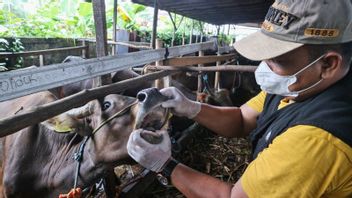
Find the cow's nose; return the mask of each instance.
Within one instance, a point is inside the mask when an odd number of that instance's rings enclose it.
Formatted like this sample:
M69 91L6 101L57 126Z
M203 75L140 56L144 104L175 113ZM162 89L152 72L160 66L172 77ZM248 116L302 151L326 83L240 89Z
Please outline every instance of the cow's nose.
M147 94L144 92L140 92L137 94L137 98L139 102L145 102L147 98Z

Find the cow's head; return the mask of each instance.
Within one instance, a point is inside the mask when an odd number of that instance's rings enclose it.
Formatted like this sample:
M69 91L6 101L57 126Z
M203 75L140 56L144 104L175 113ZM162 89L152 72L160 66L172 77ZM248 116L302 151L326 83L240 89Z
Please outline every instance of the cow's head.
M155 96L154 94L161 94L153 88L148 91L142 91L138 99L130 97L114 94L106 96L102 102L95 100L88 103L80 108L76 108L48 120L43 123L49 128L57 132L75 132L83 136L91 135L88 152L91 152L92 158L96 163L111 163L115 165L124 162L123 160L129 158L127 153L126 146L130 133L136 128L146 128L150 130L154 130L159 129L164 126L165 121L168 117L166 109L159 107L163 99L159 99L160 95Z

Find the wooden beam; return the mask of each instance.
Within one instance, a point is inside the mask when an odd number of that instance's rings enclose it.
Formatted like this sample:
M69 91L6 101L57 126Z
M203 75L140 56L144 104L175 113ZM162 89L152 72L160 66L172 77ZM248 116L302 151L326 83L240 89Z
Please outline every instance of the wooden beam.
M90 101L99 98L104 97L109 94L118 92L144 84L147 81L154 80L168 75L175 74L175 72L169 71L162 71L148 74L131 79L129 79L112 84L90 89L88 90L84 90L78 93L50 103L32 108L33 109L25 109L12 117L4 118L0 120L0 137L3 137L24 128L43 121L47 119L67 111L75 107L81 106Z
M19 97L33 93L57 87L91 78L105 74L115 72L119 70L127 69L136 66L147 64L159 60L163 60L165 57L166 49L160 49L156 50L148 50L136 52L115 56L90 59L74 63L73 62L49 65L45 67L25 69L9 71L0 73L0 101L6 100ZM215 43L211 42L206 42L197 44L168 48L169 58L177 57L181 55L192 53L201 50L213 49Z
M105 5L105 0L93 0L93 10L95 26L96 40L97 41L96 46L96 51L97 57L103 57L108 55L107 38L106 22ZM110 74L105 74L99 77L98 77L93 80L93 87L96 87L104 85L109 84L112 82Z
M213 63L219 61L224 61L228 60L232 58L235 58L235 54L227 54L229 55L215 56L198 56L200 57L195 56L179 57L165 60L164 63L164 65L174 66L178 66L191 65L200 64Z
M201 67L183 66L185 67L177 66L149 66L145 69L152 71L163 70L172 71L176 71L195 72L221 72L225 71L242 72L254 72L257 68L257 66L247 65L228 65L224 66L220 65L221 66L213 66Z

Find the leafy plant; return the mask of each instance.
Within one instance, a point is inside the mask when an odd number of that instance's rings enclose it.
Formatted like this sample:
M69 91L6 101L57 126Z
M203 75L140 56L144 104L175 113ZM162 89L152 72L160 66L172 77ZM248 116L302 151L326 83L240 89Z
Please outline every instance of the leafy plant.
M17 38L11 39L5 40L7 39L0 38L0 52L20 52L24 50L24 48L22 42ZM0 71L5 71L9 69L14 69L22 67L23 59L22 57L18 57L14 60L10 60L9 58L4 58L0 59Z

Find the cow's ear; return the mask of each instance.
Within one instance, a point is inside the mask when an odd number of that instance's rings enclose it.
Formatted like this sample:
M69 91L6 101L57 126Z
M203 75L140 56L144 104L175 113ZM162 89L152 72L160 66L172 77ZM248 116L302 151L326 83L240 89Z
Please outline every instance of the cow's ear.
M71 132L75 130L75 128L79 128L79 126L78 126L80 121L77 119L76 119L65 113L64 113L49 119L41 123L51 130L61 133L66 133Z
M81 135L82 136L86 136L91 134L92 130L89 125L90 124L85 121L88 119L83 119L92 114L93 114L94 107L94 103L89 103L79 108L76 108L49 119L41 123L44 125L48 128L56 132L63 133L75 132Z

